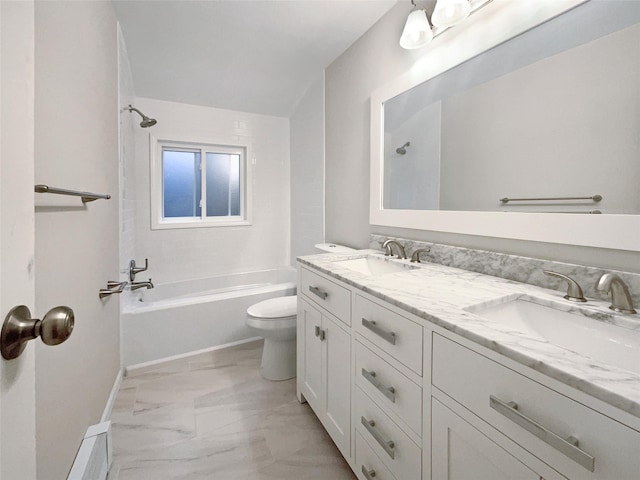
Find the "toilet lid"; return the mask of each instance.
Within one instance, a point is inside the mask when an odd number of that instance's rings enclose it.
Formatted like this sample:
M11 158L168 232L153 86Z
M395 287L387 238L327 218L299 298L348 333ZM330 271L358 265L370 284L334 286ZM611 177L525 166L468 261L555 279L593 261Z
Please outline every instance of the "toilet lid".
M258 318L279 318L295 316L297 313L297 296L294 295L274 298L257 303L248 308L247 313L250 316Z

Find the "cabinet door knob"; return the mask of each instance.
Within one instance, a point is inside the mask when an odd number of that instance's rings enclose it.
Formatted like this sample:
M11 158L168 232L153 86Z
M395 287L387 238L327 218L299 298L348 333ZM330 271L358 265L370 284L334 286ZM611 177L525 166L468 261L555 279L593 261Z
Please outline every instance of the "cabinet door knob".
M40 336L43 342L48 345L57 345L64 342L72 333L75 319L73 310L65 306L54 307L46 313L42 320L31 318L31 313L27 306L21 305L12 309L6 316L0 336L0 351L4 359L15 359L24 351L27 342Z

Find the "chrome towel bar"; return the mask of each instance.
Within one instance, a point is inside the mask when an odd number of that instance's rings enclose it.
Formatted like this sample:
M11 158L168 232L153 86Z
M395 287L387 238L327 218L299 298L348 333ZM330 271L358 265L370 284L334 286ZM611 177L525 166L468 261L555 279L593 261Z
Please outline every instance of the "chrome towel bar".
M43 184L39 184L34 186L34 191L37 193L47 193L65 195L76 196L80 196L83 203L90 202L99 199L109 199L112 197L107 194L98 194L87 192L63 189L59 188L51 187Z
M504 204L515 201L558 201L581 200L591 200L595 202L600 202L604 198L600 195L592 195L594 196L574 197L551 197L529 198L513 198L505 197L500 199L500 202Z

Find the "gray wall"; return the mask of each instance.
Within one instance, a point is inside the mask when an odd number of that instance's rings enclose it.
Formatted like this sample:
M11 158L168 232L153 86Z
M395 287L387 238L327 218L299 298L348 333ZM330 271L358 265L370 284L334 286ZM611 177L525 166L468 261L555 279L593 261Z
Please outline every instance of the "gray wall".
M398 4L328 68L325 73L326 103L325 107L326 163L326 240L363 248L367 248L369 233L375 233L508 253L554 259L631 271L640 271L640 264L637 253L614 250L453 234L369 225L369 166L370 144L369 101L371 92L408 71L424 53L404 50L398 45L398 40L409 10L406 4ZM599 15L598 9L604 2L589 2L565 15Z
M297 256L317 253L313 246L324 241L324 117L323 113L324 103L324 78L322 73L311 85L295 109L290 119L291 192L291 264L295 266Z
M35 256L36 314L39 318L55 305L68 305L74 309L76 320L73 334L64 344L52 347L36 341L36 403L37 479L58 480L66 477L87 427L99 422L119 369L119 300L116 295L100 301L98 292L108 281L118 279L118 87L117 26L111 1L90 2L35 2L35 182L59 187L112 194L111 200L98 200L83 206L80 199L55 195L39 195L35 200L52 202L47 206L36 207Z

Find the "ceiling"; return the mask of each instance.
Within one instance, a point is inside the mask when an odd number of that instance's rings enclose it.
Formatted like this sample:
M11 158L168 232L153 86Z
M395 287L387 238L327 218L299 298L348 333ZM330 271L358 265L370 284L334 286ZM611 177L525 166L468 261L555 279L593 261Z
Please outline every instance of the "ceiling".
M278 116L288 117L309 86L333 60L339 56L391 8L398 0L165 0L112 0L123 32L131 65L136 96Z

